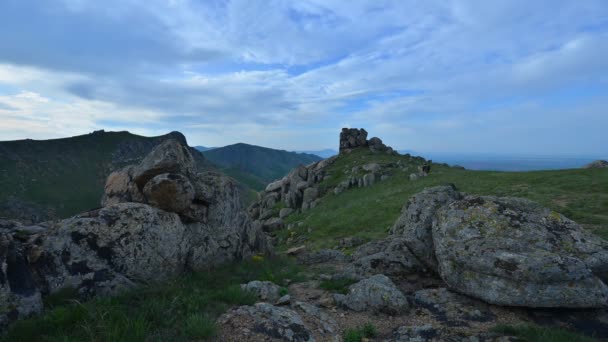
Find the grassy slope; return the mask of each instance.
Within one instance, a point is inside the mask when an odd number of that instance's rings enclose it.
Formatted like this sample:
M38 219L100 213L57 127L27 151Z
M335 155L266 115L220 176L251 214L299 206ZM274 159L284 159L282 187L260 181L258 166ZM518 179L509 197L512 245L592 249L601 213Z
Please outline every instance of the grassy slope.
M255 190L259 191L263 190L268 183L284 176L292 169L301 164L306 165L321 159L320 157L308 154L289 152L240 143L202 152L206 158L215 164L221 167L224 172Z
M284 242L289 235L295 238L302 235L313 248L328 248L336 246L338 240L343 237L356 236L371 240L383 237L399 215L401 209L409 197L425 188L437 185L452 183L456 185L459 190L473 194L524 197L540 203L557 211L595 231L600 236L608 239L608 169L581 169L529 172L521 173L472 171L456 169L435 164L429 177L411 182L408 177L420 161L412 160L405 156L374 155L364 150L359 150L338 159L329 169L331 177L320 185L329 190L345 178L345 170L350 170L354 166L372 162L387 163L401 159L410 163L411 167L407 172L398 171L389 179L367 188L351 189L335 196L330 190L316 208L304 213L290 216L286 222L303 222L303 225L291 231L283 231L278 234ZM283 244L282 248L291 247Z

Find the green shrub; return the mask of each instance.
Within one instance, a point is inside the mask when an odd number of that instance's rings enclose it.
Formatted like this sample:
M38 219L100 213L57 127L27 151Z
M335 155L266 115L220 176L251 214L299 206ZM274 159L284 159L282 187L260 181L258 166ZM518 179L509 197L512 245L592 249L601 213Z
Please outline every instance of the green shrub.
M345 295L348 291L348 287L357 281L349 278L338 278L336 279L325 280L320 283L320 288L332 292L337 292Z
M362 327L354 329L349 329L344 332L343 337L344 342L361 342L365 338L372 338L377 336L377 332L375 327L372 323L367 323Z

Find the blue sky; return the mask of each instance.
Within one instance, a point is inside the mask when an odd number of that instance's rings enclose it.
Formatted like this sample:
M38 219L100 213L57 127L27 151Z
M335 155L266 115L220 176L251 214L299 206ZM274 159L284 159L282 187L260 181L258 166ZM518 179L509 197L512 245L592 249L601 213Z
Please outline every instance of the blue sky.
M352 1L332 0L264 1L114 0L1 0L0 5L0 140L54 138L88 133L97 129L126 130L145 135L159 135L176 129L185 133L191 145L219 146L239 142L293 150L336 148L340 127L363 127L395 148L429 152L496 153L608 156L608 2L604 0L504 0Z

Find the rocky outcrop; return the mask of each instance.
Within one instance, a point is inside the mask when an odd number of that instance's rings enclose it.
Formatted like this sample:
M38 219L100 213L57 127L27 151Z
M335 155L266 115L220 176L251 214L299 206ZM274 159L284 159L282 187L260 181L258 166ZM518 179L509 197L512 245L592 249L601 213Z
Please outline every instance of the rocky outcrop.
M407 299L389 278L384 275L379 274L363 280L350 286L346 295L338 294L334 295L334 299L338 305L342 306L354 311L367 311L380 312L388 314L399 314L405 312L409 307Z
M273 303L280 299L280 292L281 288L277 285L271 282L267 281L260 281L256 280L250 282L246 284L241 284L241 290L249 292L255 295L259 300Z
M393 149L385 145L380 138L374 137L367 141L368 132L365 129L343 128L340 134L339 151L340 154L347 153L357 148L368 147L373 153L387 153L392 154L396 153Z
M580 226L562 215L527 200L486 196L471 196L457 192L453 187L447 186L429 189L413 197L407 204L392 230L393 235L405 239L410 251L423 263L437 272L450 288L493 304L513 306L542 307L568 307L575 308L604 307L608 302L608 288L605 283L608 267L608 243L586 231Z
M18 230L7 228L0 238L0 292L0 324L38 312L42 306L41 297L71 287L84 297L109 294L135 286L140 282L155 282L172 278L186 271L207 269L230 261L243 259L259 253L264 254L269 251L265 236L258 226L254 226L240 204L238 188L229 177L211 172L197 173L189 150L176 141L167 141L156 148L139 165L127 167L109 176L103 201L104 208L63 220L42 229Z
M608 161L604 160L597 160L584 166L583 168L590 169L601 169L608 168Z
M271 231L283 228L282 219L295 212L300 211L304 211L315 207L321 194L319 193L318 184L326 177L325 169L335 161L336 157L332 157L312 164L307 166L301 166L292 170L287 176L268 185L265 191L260 194L260 199L249 208L249 212L254 219L259 221L259 223L267 231ZM282 207L278 211L276 207Z

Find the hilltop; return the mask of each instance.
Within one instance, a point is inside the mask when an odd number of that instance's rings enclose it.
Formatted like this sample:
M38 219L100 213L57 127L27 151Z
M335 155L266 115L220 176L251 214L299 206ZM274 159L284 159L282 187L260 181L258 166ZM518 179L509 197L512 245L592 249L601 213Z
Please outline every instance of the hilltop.
M268 183L284 176L293 168L302 165L306 165L323 159L318 156L310 154L290 152L241 143L237 143L229 146L207 150L202 152L207 159L222 169L222 171L257 191L263 190Z
M118 132L106 132L102 130L84 135L66 138L47 140L24 140L0 142L0 217L13 218L28 222L36 222L56 218L64 218L89 209L99 207L105 179L113 171L126 165L139 162L157 145L169 139L175 139L186 145L186 139L179 131L156 137L144 137L124 131ZM197 150L190 149L200 169L212 167Z

